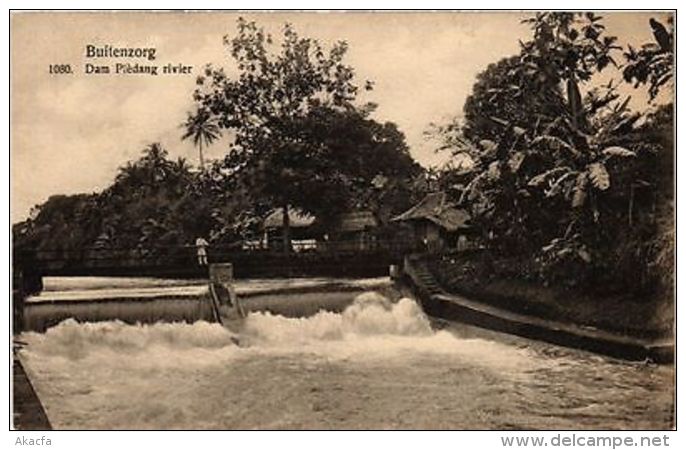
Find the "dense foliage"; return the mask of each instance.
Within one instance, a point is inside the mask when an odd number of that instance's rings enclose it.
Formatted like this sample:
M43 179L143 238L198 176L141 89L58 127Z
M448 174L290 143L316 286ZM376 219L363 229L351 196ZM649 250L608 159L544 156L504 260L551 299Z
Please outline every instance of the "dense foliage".
M472 94L465 103L463 122L454 122L440 129L446 145L457 158L470 160L468 171L463 164L457 174L448 170L443 178L459 178L452 193L460 203L471 210L483 244L491 257L519 257L522 262L519 275L550 283L576 284L644 290L654 288L661 272L654 268L673 244L663 239L661 225L672 226L673 119L670 104L648 114L630 111L628 98L621 98L614 83L599 87L594 77L610 65L618 65L612 56L618 49L615 37L606 35L601 17L590 13L540 13L525 21L531 28L532 39L521 43L521 53L492 65L478 77ZM666 75L664 64L647 63L654 72L646 73L636 68L637 58L628 52L624 75L628 79L640 72L640 81L650 80L651 90L663 86ZM663 54L660 61L669 59Z
M190 244L195 236L203 235L222 226L221 218L228 215L230 209L238 207L239 203L225 204L218 198L208 194L206 186L202 182L202 177L195 173L184 159L170 160L166 151L158 144L152 144L144 150L141 158L120 168L114 183L100 193L67 196L63 195L52 196L43 204L36 207L30 219L14 227L15 246L35 248L41 250L77 250L97 247L134 249L164 246L180 246Z

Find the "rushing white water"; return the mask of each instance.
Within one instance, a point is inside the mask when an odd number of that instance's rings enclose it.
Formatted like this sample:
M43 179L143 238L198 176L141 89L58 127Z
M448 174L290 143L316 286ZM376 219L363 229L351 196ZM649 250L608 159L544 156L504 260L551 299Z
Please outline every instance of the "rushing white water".
M249 336L253 336L260 342L278 343L290 345L308 343L313 341L351 339L363 336L384 335L425 337L433 334L428 320L415 302L404 297L395 305L381 295L369 292L358 296L352 304L341 315L322 311L312 317L295 319L264 313L253 313L247 319L244 332Z
M218 361L244 356L248 353L279 353L284 354L306 352L315 353L334 360L353 356L362 357L392 358L401 353L447 353L471 359L475 362L497 366L510 363L535 364L535 359L525 350L517 349L480 339L459 339L447 331L433 331L430 322L416 302L404 297L394 304L378 293L368 292L357 296L351 305L341 313L321 311L311 317L289 318L267 312L250 313L239 336L217 324L199 321L192 324L180 323L159 323L148 325L128 325L120 321L88 323L78 323L70 318L43 334L26 332L22 338L31 345L25 354L43 358L64 358L71 361L89 359L96 365L109 363L113 359L138 358L150 365L165 365L181 363L179 359L188 356L194 358L193 352L216 352L210 356ZM235 338L240 338L241 346L237 347ZM178 351L178 358L169 356ZM217 361L204 361L209 364Z
M55 428L130 429L148 428L221 429L250 428L585 428L669 427L669 397L658 394L669 378L669 371L627 364L543 344L529 345L524 339L505 342L490 339L458 337L453 331L435 331L415 301L405 298L393 303L375 292L358 295L343 313L321 312L306 318L289 318L264 312L253 312L247 318L237 347L232 332L218 325L201 322L182 324L127 325L119 322L78 323L70 319L44 333L25 333L21 338L28 343L21 356Z

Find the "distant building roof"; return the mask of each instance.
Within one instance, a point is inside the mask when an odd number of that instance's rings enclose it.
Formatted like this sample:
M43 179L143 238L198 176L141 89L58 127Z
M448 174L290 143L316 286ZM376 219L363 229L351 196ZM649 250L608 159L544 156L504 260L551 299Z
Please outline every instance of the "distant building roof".
M289 207L288 212L290 227L295 228L299 228L311 226L315 222L315 217L305 212L298 208ZM268 215L264 222L264 228L279 228L283 226L283 208L277 208Z
M468 223L470 219L469 213L462 209L456 208L453 204L448 201L447 195L443 192L427 194L419 203L403 213L390 220L395 221L428 220L450 232L469 228Z
M378 221L371 211L357 211L343 214L340 218L339 223L337 227L337 231L344 232L351 232L362 231L370 228L374 228L378 226Z

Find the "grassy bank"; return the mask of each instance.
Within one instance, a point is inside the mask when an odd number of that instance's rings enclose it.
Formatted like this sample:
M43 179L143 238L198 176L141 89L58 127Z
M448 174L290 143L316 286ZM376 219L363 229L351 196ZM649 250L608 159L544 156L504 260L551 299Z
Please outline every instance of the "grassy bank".
M579 286L575 287L544 285L538 282L507 274L513 272L512 268L522 265L522 261L485 259L481 253L430 257L428 261L430 269L443 288L447 291L518 313L604 330L624 335L645 338L664 338L672 335L674 316L674 299L655 294L615 291L604 286Z

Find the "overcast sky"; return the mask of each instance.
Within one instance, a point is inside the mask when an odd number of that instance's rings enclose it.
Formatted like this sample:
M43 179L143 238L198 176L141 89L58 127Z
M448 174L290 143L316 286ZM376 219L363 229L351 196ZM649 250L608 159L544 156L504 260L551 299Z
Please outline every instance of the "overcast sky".
M224 34L234 35L236 14L228 13L60 13L14 13L11 23L12 222L24 219L33 205L43 202L51 195L99 191L111 183L119 166L136 157L149 142L161 142L173 157L184 156L197 165L197 151L190 142L182 142L180 125L191 108L195 77L206 63L228 66L232 63L221 41ZM528 37L528 29L520 23L522 13L304 13L244 14L257 21L277 37L284 22L291 22L300 34L318 39L327 46L337 40L346 40L350 46L347 60L355 69L360 85L366 79L375 81L375 89L359 99L380 104L375 119L395 122L405 134L414 157L425 166L441 163L447 156L434 154L435 143L426 141L423 134L431 122L442 122L460 113L477 75L490 63L518 52L518 40ZM83 75L86 44L157 48L157 60L146 64L181 63L194 66L191 76ZM652 38L647 19L656 14L636 13L607 13L605 22L608 33L619 36L621 42L642 43ZM76 72L70 76L48 74L48 64L70 63ZM208 158L219 158L227 148L221 141L205 151ZM644 101L644 91L633 95Z

